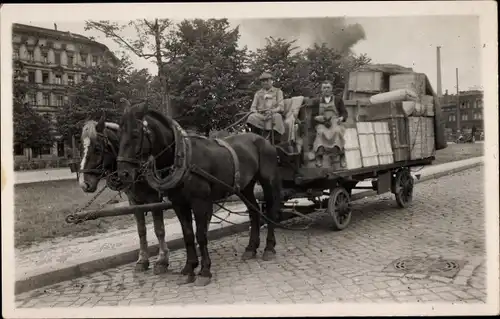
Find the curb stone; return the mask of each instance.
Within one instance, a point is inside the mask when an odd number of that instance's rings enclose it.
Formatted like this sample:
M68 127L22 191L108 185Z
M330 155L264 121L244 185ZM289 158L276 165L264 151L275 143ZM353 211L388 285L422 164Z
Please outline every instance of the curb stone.
M137 248L131 250L129 246L120 249L110 256L109 253L104 253L95 255L76 261L69 262L57 269L51 267L43 268L28 277L15 282L15 294L18 294L53 284L79 277L107 269L116 267L136 261L139 249ZM249 230L250 221L242 223L233 225L229 225L223 228L209 230L208 235L208 240L213 240ZM482 165L483 161L475 163L469 164L456 168L427 175L414 182L419 183L429 180L435 179ZM170 251L181 249L185 246L181 237L173 240L167 240L167 245ZM378 195L376 191L371 190L354 194L351 199L355 200ZM149 246L150 257L158 255L158 244ZM395 277L402 277L404 274L394 273L390 273ZM388 272L383 275L389 275Z

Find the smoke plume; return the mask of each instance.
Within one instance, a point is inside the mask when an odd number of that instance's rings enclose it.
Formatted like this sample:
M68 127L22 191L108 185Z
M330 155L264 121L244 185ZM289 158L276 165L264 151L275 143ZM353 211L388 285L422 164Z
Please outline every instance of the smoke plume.
M363 27L359 24L348 24L344 18L293 18L289 19L253 19L234 21L241 26L242 35L241 40L248 45L250 49L261 47L265 44L265 38L271 36L276 38L280 37L289 40L297 40L296 44L302 48L310 47L316 43L320 45L324 43L329 47L345 53L349 51L358 42L365 39L365 33Z

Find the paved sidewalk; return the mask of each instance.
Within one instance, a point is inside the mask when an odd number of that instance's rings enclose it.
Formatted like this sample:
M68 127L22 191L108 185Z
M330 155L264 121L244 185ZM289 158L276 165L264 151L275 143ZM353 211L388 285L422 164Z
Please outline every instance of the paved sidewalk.
M53 241L46 242L21 250L17 249L15 253L16 273L16 281L23 280L37 275L49 273L62 268L82 264L93 260L104 259L113 255L124 254L138 249L138 236L135 226L122 230L112 230L105 234L100 234L92 236L77 238L59 238ZM482 162L483 157L432 166L428 166L414 173L419 174L424 178L437 174L443 171L453 171L467 165ZM167 219L166 224L167 241L182 239L182 232L177 219ZM240 224L248 222L248 216L233 214L227 218L231 223ZM227 204L226 208L241 212L246 210L245 206L240 203L236 202ZM157 241L151 225L148 225L148 232L147 237L150 245L156 245ZM222 229L230 225L224 222L223 223L210 225L210 229ZM352 194L365 194L374 193L373 191L354 190ZM299 205L306 205L311 202L304 199L299 201ZM226 213L222 211L217 214L226 219ZM365 182L365 186L370 185L369 181ZM219 221L213 217L214 222Z
M61 180L67 180L76 179L76 173L71 173L70 168L59 168L55 169L34 170L24 171L14 171L15 181L15 185L21 184L41 182Z
M259 250L257 259L241 261L241 254L248 241L248 233L236 234L211 242L209 248L211 254L213 279L209 286L178 285L179 272L185 261L185 251L172 251L170 272L155 276L151 270L144 273L133 273L134 263L105 270L16 296L16 303L19 308L129 306L224 304L275 304L345 302L390 303L486 304L486 288L484 203L482 182L485 167L477 167L416 185L414 204L407 209L399 209L389 193L353 203L353 217L351 225L339 233L328 228L328 216L319 212L311 215L316 222L306 231L291 231L277 230L277 255L275 260L263 261L261 257L263 246ZM291 227L302 227L308 225L308 220L297 218L288 222ZM430 263L441 261L439 265Z

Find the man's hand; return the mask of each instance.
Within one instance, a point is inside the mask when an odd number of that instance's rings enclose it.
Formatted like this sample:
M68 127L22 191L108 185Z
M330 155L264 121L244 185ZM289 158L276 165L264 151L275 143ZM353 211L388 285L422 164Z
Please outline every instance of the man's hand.
M344 122L344 118L343 117L339 117L338 119L337 117L337 124L339 125L343 123Z
M315 116L314 120L315 118L315 122L316 121L321 123L325 121L325 120L324 116L318 115L320 116Z

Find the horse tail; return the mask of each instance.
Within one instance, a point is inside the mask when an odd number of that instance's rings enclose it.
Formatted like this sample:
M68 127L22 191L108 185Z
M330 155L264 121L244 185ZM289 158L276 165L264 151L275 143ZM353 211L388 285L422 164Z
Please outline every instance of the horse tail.
M278 211L281 203L281 192L282 186L278 164L278 154L276 149L269 141L264 138L259 136L254 143L258 152L258 167L259 165L258 179L263 189L264 195L264 199L268 205L272 204Z

